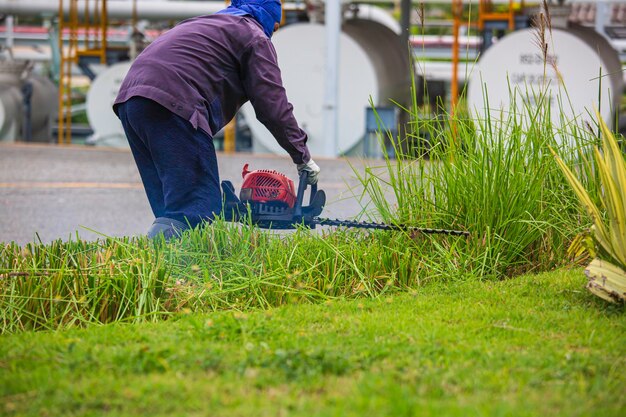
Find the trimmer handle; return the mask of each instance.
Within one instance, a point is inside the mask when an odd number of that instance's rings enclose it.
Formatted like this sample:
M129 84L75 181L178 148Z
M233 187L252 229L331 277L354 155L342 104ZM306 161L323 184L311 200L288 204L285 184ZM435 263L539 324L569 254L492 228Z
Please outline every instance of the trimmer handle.
M304 196L306 189L309 184L307 183L309 172L303 169L299 174L299 182L298 186L296 202L294 208L294 214L298 216L302 215L302 209ZM310 195L309 204L311 204L314 198L318 188L317 183L311 185L311 190Z

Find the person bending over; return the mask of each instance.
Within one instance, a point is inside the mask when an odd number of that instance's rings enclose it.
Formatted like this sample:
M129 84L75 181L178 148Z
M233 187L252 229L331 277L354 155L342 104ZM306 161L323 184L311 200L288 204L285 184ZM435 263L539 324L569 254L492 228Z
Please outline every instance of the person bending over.
M121 86L113 107L123 126L155 219L148 232L150 239L161 233L168 239L213 218L221 212L222 204L218 167L212 136L234 117L239 108L249 100L254 108L258 119L264 124L297 166L298 172L307 171L310 184L316 183L320 170L311 157L307 144L307 135L298 125L283 86L275 50L270 40L282 17L280 0L234 0L229 7L214 14L185 20L159 37L144 50L133 63Z

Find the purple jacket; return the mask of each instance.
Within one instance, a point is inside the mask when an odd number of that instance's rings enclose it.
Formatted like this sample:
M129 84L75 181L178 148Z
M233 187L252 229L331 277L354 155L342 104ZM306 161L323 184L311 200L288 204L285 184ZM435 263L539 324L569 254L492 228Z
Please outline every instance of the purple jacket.
M114 108L134 96L140 96L153 100L190 122L194 128L200 128L212 136L234 117L237 111L249 99L255 110L258 120L262 122L291 157L294 163L300 164L309 160L310 156L306 143L307 135L298 125L293 113L293 106L288 102L277 61L275 49L258 22L249 16L211 15L186 20L160 36L137 57L124 80L114 104Z

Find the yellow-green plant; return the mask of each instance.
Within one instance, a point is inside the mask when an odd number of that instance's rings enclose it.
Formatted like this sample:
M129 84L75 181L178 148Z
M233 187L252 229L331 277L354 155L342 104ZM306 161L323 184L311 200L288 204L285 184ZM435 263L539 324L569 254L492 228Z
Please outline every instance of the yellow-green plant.
M594 202L579 180L561 158L553 152L559 165L582 204L586 209L593 221L592 234L597 251L597 256L589 265L585 271L589 279L587 287L591 292L611 302L624 302L626 298L626 161L615 137L598 114L598 118L603 136L601 149L594 147L594 156L601 185L601 193L598 205Z

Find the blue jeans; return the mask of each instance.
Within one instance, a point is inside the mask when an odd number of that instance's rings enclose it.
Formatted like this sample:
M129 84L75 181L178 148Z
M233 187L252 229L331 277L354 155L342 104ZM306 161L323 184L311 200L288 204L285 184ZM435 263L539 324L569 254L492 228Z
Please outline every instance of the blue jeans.
M204 221L208 221L221 212L222 204L217 160L212 138L209 134L199 129L195 129L188 121L174 114L154 101L141 97L134 97L119 105L116 110L124 128L152 210L156 218L166 218L173 219L193 227Z

